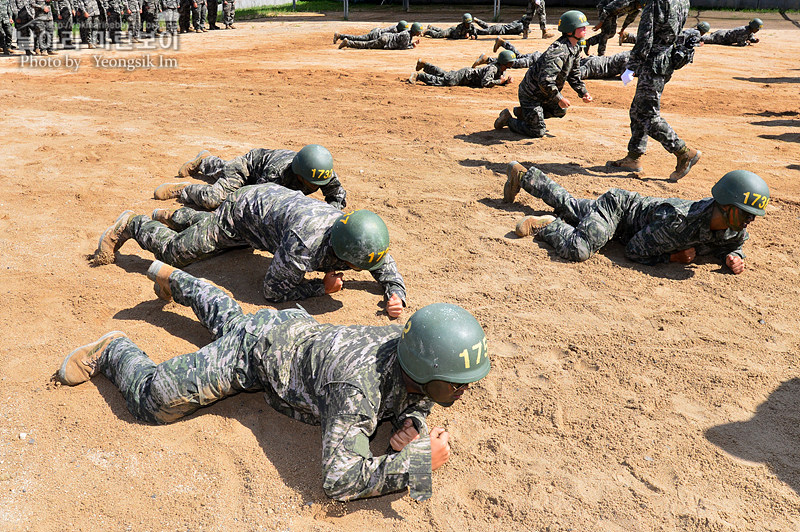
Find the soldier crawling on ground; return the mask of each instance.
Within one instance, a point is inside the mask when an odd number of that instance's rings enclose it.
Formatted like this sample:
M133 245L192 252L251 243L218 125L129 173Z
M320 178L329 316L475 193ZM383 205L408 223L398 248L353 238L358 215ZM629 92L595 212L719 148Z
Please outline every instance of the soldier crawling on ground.
M359 35L357 34L334 33L333 44L336 44L338 40L360 41L368 41L377 39L382 35L386 33L398 33L409 30L411 26L406 20L400 20L397 24L386 28L375 27L367 33Z
M460 39L477 39L476 27L473 22L473 16L469 13L465 13L462 17L462 22L447 29L443 29L429 25L422 36L433 38Z
M346 47L360 49L374 49L401 50L414 48L420 43L419 39L414 40L414 37L419 36L422 30L421 25L415 22L411 26L409 30L396 33L387 32L382 34L377 39L362 41L352 41L348 39L343 39L339 45L340 50Z
M514 53L504 49L493 64L478 68L464 68L459 70L447 71L420 59L417 62L415 72L411 74L408 81L413 84L420 80L427 85L440 86L465 86L477 88L490 88L496 86L509 84L513 79L503 73L514 60Z
M707 35L703 36L702 41L706 44L737 46L747 46L759 42L759 39L754 35L763 27L763 23L760 18L755 18L748 23L748 25L726 30L719 30Z

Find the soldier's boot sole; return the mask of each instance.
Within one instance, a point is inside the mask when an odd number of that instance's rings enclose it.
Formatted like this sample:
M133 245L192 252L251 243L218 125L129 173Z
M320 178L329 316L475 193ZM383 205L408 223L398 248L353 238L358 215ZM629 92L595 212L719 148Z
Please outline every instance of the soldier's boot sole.
M536 236L541 229L556 220L555 216L549 215L542 215L540 216L527 216L521 219L516 225L515 230L515 234L520 237L532 236Z
M154 192L154 198L160 200L174 199L180 197L181 191L188 185L184 183L165 183L156 188Z
M184 163L180 168L177 175L179 177L190 177L197 169L201 161L211 155L209 151L204 149L199 152L193 159Z
M153 210L151 217L152 220L157 221L173 229L176 229L172 221L172 217L176 211L171 209L166 209L158 208Z
M504 45L506 41L499 37L495 39L495 42L493 48L493 52L496 53L500 47Z
M506 203L512 203L515 199L521 188L521 178L527 171L527 169L517 161L512 161L507 164L506 172L507 178L503 191L503 201Z
M545 39L554 37L554 34L548 31L543 31L542 34L542 39Z
M154 291L159 298L165 301L172 301L172 296L171 289L169 285L169 279L171 274L177 269L157 260L151 264L147 271L147 277L154 282Z
M474 62L472 65L472 68L475 68L479 66L487 63L487 59L486 54L481 54Z
M340 34L336 33L334 33L333 42L333 44L336 44L340 37Z
M89 380L98 373L98 361L108 344L115 339L126 336L122 331L112 331L104 335L94 342L85 345L77 348L67 355L57 373L58 378L61 383L71 386L80 384Z
M678 159L675 171L670 174L669 181L672 182L676 182L687 175L692 167L698 162L702 154L699 150L690 149L682 156L678 156Z
M115 260L115 254L124 242L130 237L127 233L127 227L130 220L134 215L134 212L130 210L125 210L111 226L104 231L99 240L98 247L93 257L93 263L96 265L104 265L113 263Z
M511 117L511 113L508 109L504 109L499 115L497 119L495 120L494 124L494 128L499 130L507 126Z
M638 160L639 159L634 159L628 156L627 156L622 159L618 160L612 160L607 162L606 165L607 168L617 168L630 171L636 173L640 173L644 170Z
M420 58L418 58L416 62L415 69L415 71L421 71L424 67L426 64L427 63Z
M343 39L337 48L342 49L348 46L349 42L347 39Z

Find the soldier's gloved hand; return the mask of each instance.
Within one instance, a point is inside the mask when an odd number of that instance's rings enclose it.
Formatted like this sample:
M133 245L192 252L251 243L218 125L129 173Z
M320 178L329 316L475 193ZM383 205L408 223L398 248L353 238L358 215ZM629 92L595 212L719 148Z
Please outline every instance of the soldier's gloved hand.
M570 100L562 96L560 100L558 100L558 104L560 108L565 109L567 109L570 105Z
M338 291L342 289L343 283L343 273L332 272L328 272L324 275L323 282L326 294L330 294Z
M593 97L588 93L587 92L582 98L583 101L587 103L591 102L593 101Z
M387 313L390 317L395 318L399 317L403 311L403 303L401 298L396 294L392 294L390 298L387 301L386 305L386 309Z
M694 260L696 256L696 252L694 247L683 250L670 254L670 262L676 262L685 264L689 264Z
M742 273L744 269L744 260L740 257L734 254L730 254L726 256L726 265L730 268L733 273L738 275Z
M390 439L390 444L393 450L399 452L409 443L419 438L419 434L410 418L407 418L404 422L403 427L392 435Z
M435 427L430 431L431 449L431 462L432 470L435 470L448 461L450 453L449 434L443 427Z

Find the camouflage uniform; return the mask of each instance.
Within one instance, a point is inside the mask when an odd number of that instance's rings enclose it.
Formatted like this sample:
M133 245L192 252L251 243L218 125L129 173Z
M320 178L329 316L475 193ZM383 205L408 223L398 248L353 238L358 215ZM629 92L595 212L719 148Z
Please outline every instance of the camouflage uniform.
M226 29L233 27L235 16L235 0L223 0L223 21L225 25Z
M346 34L339 34L339 38L343 40L345 39L349 41L370 41L375 40L387 33L398 33L397 23L393 26L386 28L374 28L367 33L362 35Z
M142 33L146 37L152 37L156 35L160 29L159 24L159 13L161 9L160 0L142 0L142 12L141 16L142 26Z
M749 26L742 26L733 29L723 30L719 30L702 36L701 39L704 44L728 45L733 46L746 46L758 41L754 34L749 28Z
M580 76L579 65L580 47L571 45L567 36L562 36L551 44L535 63L530 67L518 88L518 94L520 105L518 117L510 119L508 125L511 130L520 134L531 137L542 137L546 132L545 118L560 117L566 116L566 109L560 108L558 104L565 81L582 97L588 92Z
M206 0L207 10L207 20L209 29L219 29L216 25L217 19L218 10L219 10L218 0Z
M523 18L508 24L497 24L491 25L474 17L473 22L476 26L475 31L477 35L519 35L523 33L525 22L524 16Z
M195 31L204 29L205 20L207 15L207 8L205 0L194 0L191 11L192 23Z
M34 46L42 52L53 50L54 33L54 29L51 0L32 0L31 5L34 12L34 16L32 24L34 35Z
M81 43L85 45L91 44L93 46L97 43L100 24L99 18L100 12L97 2L94 0L75 0L76 18L79 24L79 28Z
M642 6L639 0L601 0L597 5L601 27L600 29L601 33L595 35L586 40L586 49L596 44L598 46L597 55L602 57L605 53L608 39L612 37L616 34L617 26L617 18L623 14L627 16L623 25L626 27L632 23L641 10Z
M540 28L543 33L546 31L546 8L544 0L528 0L528 1L525 17L526 25L536 17L539 22ZM524 30L527 31L527 26Z
M72 33L73 25L73 13L75 10L72 0L53 0L52 5L52 12L54 21L58 27L58 33L59 41L63 47L73 47L73 37Z
M612 239L625 245L625 256L631 260L645 264L669 263L671 254L694 247L698 255L712 255L724 263L726 256L732 254L744 259L742 245L750 237L745 229L737 232L729 229L715 231L709 228L715 202L713 198L694 201L672 198L646 197L634 192L613 188L595 200L577 199L536 168L530 168L521 180L521 187L553 208L558 219L540 229L537 238L552 246L560 257L573 261L586 261Z
M275 183L292 190L298 190L307 195L314 193L316 189L307 189L298 179L292 170L292 161L298 152L282 149L273 150L258 148L250 151L246 154L227 161L215 156L206 157L200 161L196 173L208 179L213 179L217 181L212 185L191 184L182 190L180 200L185 203L192 203L209 210L215 210L228 195L246 185L269 183ZM319 187L327 203L338 209L343 209L346 205L346 193L334 171L333 178L325 185Z
M127 231L144 249L152 252L158 259L178 267L219 254L229 249L245 247L269 251L274 255L263 281L263 294L268 301L281 302L325 295L322 279L304 281L305 273L314 271L325 272L349 270L350 266L335 255L329 241L332 226L342 215L341 211L327 204L273 183L243 187L229 196L214 213L196 211L186 208L179 209L171 218L171 222L183 231L178 233L145 216L134 216L129 223ZM387 254L382 266L370 272L383 287L387 299L396 293L405 304L406 294L404 283L393 258Z
M479 68L463 68L459 70L451 71L447 71L426 62L422 70L424 71L417 74L417 80L424 82L428 85L439 86L465 86L477 88L489 88L503 84L500 80L502 74L496 64L485 65Z
M434 26L428 26L423 35L427 37L434 38L459 39L467 39L473 36L476 36L476 29L473 23L463 22L455 26L449 28L445 30Z
M675 43L687 18L689 7L689 0L651 0L644 6L637 34L637 41L633 48L629 59L628 68L634 72L638 78L637 88L630 108L631 130L631 138L628 145L628 155L635 159L646 153L648 135L661 143L667 151L674 154L684 148L685 144L660 115L660 104L661 94L673 71L672 62L672 54Z
M408 394L397 358L397 346L401 333L401 326L343 326L320 324L302 309L281 310L266 309L246 315L238 304L220 289L177 269L168 279L174 301L192 308L215 340L196 352L179 356L157 365L126 336L111 341L98 359L98 369L119 388L131 413L140 420L152 423L171 423L221 399L243 392L264 391L269 404L280 413L309 424L321 425L323 489L329 497L342 501L384 494L410 488L411 497L423 501L432 495L430 439L426 419L433 405L424 395ZM382 421L389 421L398 429L406 419L411 419L421 435L401 451L373 457L368 443Z
M9 50L13 41L13 26L12 22L15 14L15 8L13 0L0 0L0 49L4 50Z
M142 29L141 14L142 8L142 4L141 0L122 0L123 7L128 24L128 35L131 40L138 40Z
M399 50L414 48L412 43L413 39L409 31L404 31L397 33L385 33L376 39L367 41L343 41L345 47L363 49L376 49Z
M180 33L185 33L189 31L190 23L190 19L193 1L194 0L179 0L178 16L178 25Z
M118 43L121 37L122 12L123 8L123 0L107 0L106 20L109 39L111 43Z
M161 0L161 17L165 22L165 33L175 35L178 33L179 7L179 0Z
M515 46L510 41L505 41L501 46L505 49L514 53L515 59L508 68L518 69L529 68L538 60L542 53L537 51L527 54L521 54ZM497 60L495 56L485 58L486 64L495 64Z
M34 47L33 40L33 23L34 11L30 0L11 0L15 2L12 10L15 11L15 26L17 34L17 41L19 49L27 51L26 53L31 54Z
M580 71L581 79L611 79L620 77L627 67L630 54L628 50L609 56L592 56L580 58Z

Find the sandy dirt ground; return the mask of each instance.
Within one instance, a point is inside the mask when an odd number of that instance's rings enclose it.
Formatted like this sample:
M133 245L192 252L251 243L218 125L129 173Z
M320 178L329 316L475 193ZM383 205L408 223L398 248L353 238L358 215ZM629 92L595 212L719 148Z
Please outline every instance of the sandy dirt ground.
M625 154L632 87L617 81L588 81L594 103L575 102L564 119L549 121L550 137L533 140L491 128L498 111L515 103L520 70L511 86L488 90L413 86L405 82L419 56L446 68L463 68L492 47L492 38L455 42L425 40L412 51L340 50L330 42L334 31L364 31L404 19L445 24L460 18L461 9L403 13L395 8L342 21L339 14L238 23L238 30L185 36L179 50L87 51L61 53L62 66L21 67L19 58L0 58L2 129L0 156L0 227L3 335L0 341L0 530L534 530L539 531L800 530L800 369L798 362L800 183L800 78L796 45L800 29L777 14L763 14L762 43L749 48L703 47L692 65L676 73L663 95L663 114L687 143L704 151L697 168L676 185L666 182L675 159L652 141L641 180L602 171L605 161ZM455 302L474 312L487 331L494 370L453 407L435 409L430 424L446 427L452 436L452 460L434 475L434 497L420 504L402 493L345 504L328 500L321 489L319 430L275 414L258 393L235 396L171 426L148 426L134 420L114 386L102 376L73 389L50 382L65 354L111 330L123 330L158 362L198 348L211 339L187 307L159 302L144 274L153 256L128 241L114 265L91 268L87 260L103 230L126 208L142 213L175 203L152 200L152 191L202 148L227 158L257 147L297 149L312 141L329 147L353 207L378 211L390 227L393 253L408 284L410 313L431 302ZM649 267L626 260L621 245L611 244L586 263L567 263L538 241L514 237L513 226L522 215L548 212L545 204L523 192L513 205L501 203L505 164L512 159L536 165L580 197L593 197L614 186L654 196L708 197L713 183L729 169L754 170L768 181L773 195L766 217L751 224L745 273L735 277L714 261ZM303 303L321 322L388 325L379 288L366 273L349 272L342 292ZM266 305L258 289L271 255L240 250L185 268L229 291L250 312ZM97 68L94 61L134 58L177 59L176 68ZM724 13L707 19L715 29L744 24L753 14ZM514 37L524 51L543 50L550 42ZM384 426L372 444L382 454L390 434ZM468 7L475 16L490 18L489 7ZM66 56L82 62L77 69L66 68Z

